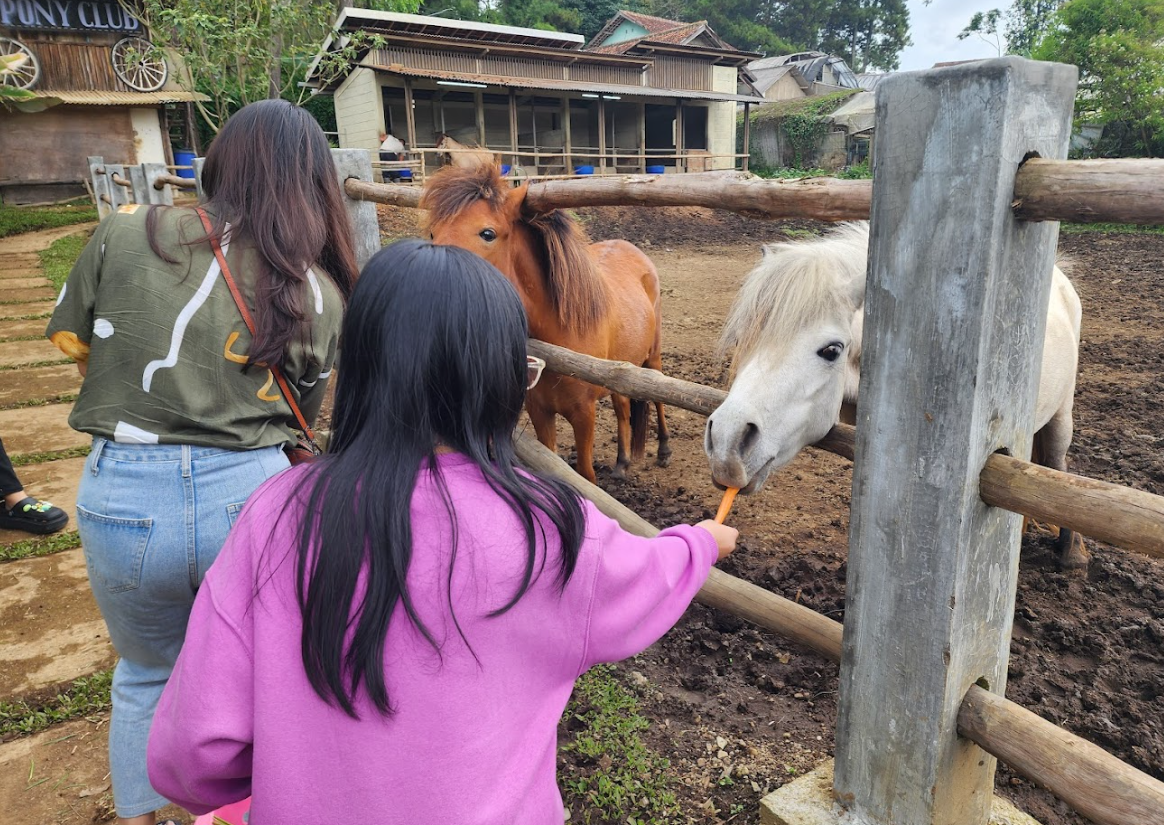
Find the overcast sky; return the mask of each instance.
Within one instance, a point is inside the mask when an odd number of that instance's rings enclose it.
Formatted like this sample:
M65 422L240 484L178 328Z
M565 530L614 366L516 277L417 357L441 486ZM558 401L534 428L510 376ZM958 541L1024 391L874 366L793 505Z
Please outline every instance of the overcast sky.
M998 8L1005 10L1010 4L1010 0L934 0L928 7L920 0L907 0L910 16L910 32L913 44L901 53L900 69L908 71L930 68L936 62L978 59L998 56L996 47L975 36L959 41L956 35L967 25L974 12Z

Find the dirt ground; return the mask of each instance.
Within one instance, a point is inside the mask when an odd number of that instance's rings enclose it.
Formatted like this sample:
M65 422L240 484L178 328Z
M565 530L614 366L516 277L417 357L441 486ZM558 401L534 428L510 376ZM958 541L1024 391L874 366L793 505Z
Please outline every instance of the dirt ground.
M656 723L648 733L650 744L671 760L689 821L756 823L758 797L810 769L833 753L838 668L820 657L724 614L694 604L681 623L656 646L620 668L642 696L646 713ZM1031 532L1024 540L1007 697L1159 778L1164 778L1164 653L1164 586L1159 562L1092 542L1093 562L1085 578L1055 571L1051 538ZM1164 394L1164 235L1062 235L1060 250L1075 260L1071 270L1085 313L1070 469L1078 473L1164 494L1164 454L1157 410ZM716 339L734 292L758 257L758 244L826 229L811 223L767 223L700 210L582 209L580 213L593 238L623 237L643 246L656 262L664 286L665 372L714 386L725 386L725 366L713 357ZM773 478L758 496L738 500L731 519L741 532L741 547L722 568L839 620L844 612L850 470L848 461L811 449ZM667 470L641 464L625 483L612 480L613 413L600 413L601 434L596 449L600 485L658 526L710 517L718 501L700 448L703 418L680 410L669 410L675 456ZM1080 825L1086 821L1048 793L1000 765L997 791L1048 825ZM559 442L570 446L573 438L561 424Z

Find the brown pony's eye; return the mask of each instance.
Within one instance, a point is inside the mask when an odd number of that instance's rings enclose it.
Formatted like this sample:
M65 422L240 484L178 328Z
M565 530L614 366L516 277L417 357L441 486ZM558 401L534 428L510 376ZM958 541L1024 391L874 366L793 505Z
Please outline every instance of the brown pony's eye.
M493 229L487 228L479 232L479 237L483 239L485 242L490 243L497 239L497 233Z

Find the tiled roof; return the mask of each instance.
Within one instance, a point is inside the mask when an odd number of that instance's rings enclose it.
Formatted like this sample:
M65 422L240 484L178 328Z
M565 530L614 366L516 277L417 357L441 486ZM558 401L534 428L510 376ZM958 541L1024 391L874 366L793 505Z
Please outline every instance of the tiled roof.
M601 53L614 54L623 54L642 42L650 42L674 44L682 44L688 39L698 34L706 25L706 21L700 21L695 23L680 23L673 26L669 29L651 33L642 37L619 42L614 44L594 47L588 50Z
M665 31L686 25L683 21L677 21L624 10L620 12L623 17L646 28L649 33L653 34Z

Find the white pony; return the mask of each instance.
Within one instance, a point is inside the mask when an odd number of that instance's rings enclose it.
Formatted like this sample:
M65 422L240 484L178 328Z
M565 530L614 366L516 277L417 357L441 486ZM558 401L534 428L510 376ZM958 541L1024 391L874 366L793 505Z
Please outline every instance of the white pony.
M763 257L747 278L732 307L721 338L721 354L732 353L732 383L728 397L707 421L704 443L715 483L750 493L758 491L770 473L791 461L805 447L823 438L840 419L852 422L858 391L869 232L867 222L846 224L819 240L765 246ZM1058 267L1054 269L1036 410L1035 460L1049 468L1066 470L1065 456L1073 435L1072 408L1077 369L1082 311L1076 291ZM1081 538L1064 528L1059 537L1060 564L1066 568L1087 566L1087 554Z

